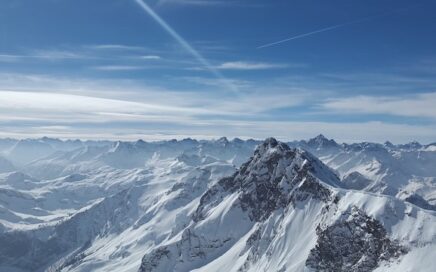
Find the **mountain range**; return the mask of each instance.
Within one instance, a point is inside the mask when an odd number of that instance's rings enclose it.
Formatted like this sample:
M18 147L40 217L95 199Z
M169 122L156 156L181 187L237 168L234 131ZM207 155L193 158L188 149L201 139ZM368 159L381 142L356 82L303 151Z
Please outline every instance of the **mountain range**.
M436 144L423 145L416 142L401 145L370 143L341 144L321 135L306 141L280 142L271 137L263 141L220 138L210 141L189 139L154 142L129 142L62 140L48 138L19 140L11 139L0 140L0 265L0 271L22 272L29 271L435 271L436 264Z

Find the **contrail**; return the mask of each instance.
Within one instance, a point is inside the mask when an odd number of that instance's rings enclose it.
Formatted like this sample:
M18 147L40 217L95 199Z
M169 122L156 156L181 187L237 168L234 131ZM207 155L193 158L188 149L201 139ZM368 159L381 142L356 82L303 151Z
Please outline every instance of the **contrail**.
M285 39L276 42L270 43L257 47L257 49L260 49L269 47L284 43L290 41L302 38L316 34L329 31L351 25L356 24L375 19L381 17L383 17L395 12L406 9L407 8L401 8L403 9L398 9L386 12L376 15L366 17L356 20L351 21L344 23L331 26L327 27L317 30L302 34Z
M182 37L167 23L147 4L142 0L135 0L137 4L139 4L149 16L150 16L187 51L201 64L206 68L217 78L223 82L228 87L233 91L237 91L237 87L232 84L216 69L198 52Z
M271 43L267 44L257 47L257 49L260 49L269 47L283 43L301 38L313 35L314 34L320 33L332 30L351 24L352 23L344 23L346 24L341 24L328 27L314 31L306 33L291 37L286 39Z

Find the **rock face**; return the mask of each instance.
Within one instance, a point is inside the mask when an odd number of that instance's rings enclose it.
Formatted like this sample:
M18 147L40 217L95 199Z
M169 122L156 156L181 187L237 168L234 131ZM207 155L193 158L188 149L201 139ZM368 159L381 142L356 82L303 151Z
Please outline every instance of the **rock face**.
M290 148L285 144L270 138L257 147L252 158L244 164L240 168L234 175L222 179L204 193L197 208L190 226L184 230L180 240L175 243L158 248L143 257L140 271L186 271L197 268L220 252L224 252L230 248L257 223L265 222L275 211L287 208L310 199L327 203L332 201L334 197L328 186L339 186L340 182L337 176L318 160L308 153L302 150ZM219 222L215 223L215 214L223 210L227 211L222 213ZM246 243L255 245L256 236L252 235L252 239ZM234 224L235 230L228 229L230 224ZM220 225L226 225L221 230Z
M315 271L371 271L376 268L381 261L388 261L391 259L397 258L407 252L405 248L401 246L395 241L391 241L387 236L386 231L380 222L368 216L362 211L353 207L352 212L343 214L340 220L332 225L325 228L318 226L317 231L318 239L316 247L312 249L306 263L308 267L315 269Z
M321 178L330 185L339 186L340 180L332 173L319 161L308 153L298 149L292 149L285 144L277 142L274 138L269 138L255 150L254 155L247 163L243 164L239 170L231 177L222 179L218 184L207 191L201 200L195 216L197 221L204 217L204 211L208 206L218 204L223 197L222 194L238 192L238 199L243 210L248 212L250 219L254 221L262 221L269 217L273 211L279 208L285 208L292 202L299 200L304 200L308 197L311 196L324 201L330 200L331 194L329 190L316 181Z
M312 148L318 149L327 148L333 148L338 147L338 144L332 139L328 139L323 135L321 134L316 137L311 139L306 144Z
M410 203L414 204L424 209L436 211L436 205L432 205L429 203L419 195L417 194L413 194L409 196L404 200Z
M362 190L369 186L372 182L372 181L368 179L358 172L355 171L345 176L342 180L342 181L344 185L347 189Z

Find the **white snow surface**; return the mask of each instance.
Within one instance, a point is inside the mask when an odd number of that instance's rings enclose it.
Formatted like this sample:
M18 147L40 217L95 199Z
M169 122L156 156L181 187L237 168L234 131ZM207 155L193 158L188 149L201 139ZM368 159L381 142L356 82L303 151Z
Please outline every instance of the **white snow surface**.
M46 138L35 140L0 140L0 271L140 271L145 261L156 262L155 271L316 271L307 264L308 257L317 245L319 237L317 230L333 226L357 210L378 221L386 231L387 237L408 250L396 258L379 262L373 271L436 271L436 212L430 208L436 204L436 150L433 145L424 146L416 143L396 146L367 143L342 145L319 136L309 141L293 142L288 144L299 148L287 150L269 138L266 142L219 139L214 141L199 141L190 139L149 143L141 141L134 142L62 141ZM276 183L282 197L288 202L274 206L266 218L255 220L241 198L262 188L262 182ZM407 199L412 195L417 195L425 201L425 206ZM253 183L238 187L236 174L244 181ZM228 179L232 189L221 187L223 178ZM211 203L205 196L214 191ZM317 194L326 189L329 197ZM265 201L256 195L258 202ZM246 172L240 170L247 166Z

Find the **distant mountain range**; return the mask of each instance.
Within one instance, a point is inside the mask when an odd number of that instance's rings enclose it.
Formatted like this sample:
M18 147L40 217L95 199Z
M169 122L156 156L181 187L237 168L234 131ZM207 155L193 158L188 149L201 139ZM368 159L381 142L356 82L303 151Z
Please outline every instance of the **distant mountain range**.
M219 138L211 141L190 139L154 142L69 141L47 138L22 140L6 139L0 140L0 256L0 271L330 271L435 271L436 260L436 144L422 145L415 142L400 145L371 143L340 144L319 134L314 139L284 143L271 138L264 141Z

